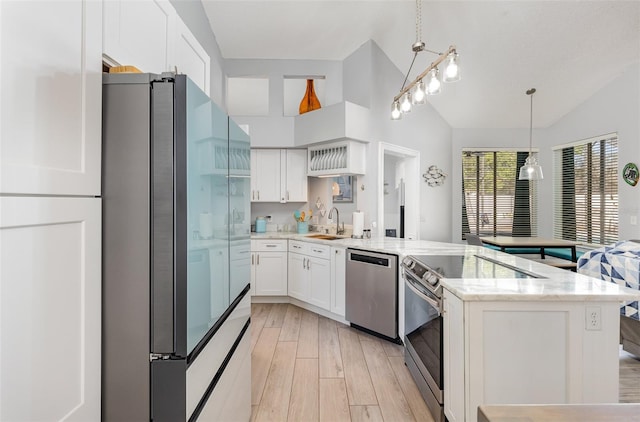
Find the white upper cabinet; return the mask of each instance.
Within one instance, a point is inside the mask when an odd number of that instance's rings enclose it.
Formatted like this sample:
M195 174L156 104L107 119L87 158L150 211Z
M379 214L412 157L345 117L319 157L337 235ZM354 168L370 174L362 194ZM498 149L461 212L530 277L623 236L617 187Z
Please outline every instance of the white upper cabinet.
M210 58L172 6L168 0L104 0L104 55L113 62L122 65L132 65L144 72L157 73L176 70L187 75L206 93L210 96Z
M210 58L202 46L197 41L195 37L186 26L181 19L178 18L176 23L177 33L175 40L175 58L173 62L179 73L186 74L208 95L210 95Z
M284 161L287 166L282 168L286 175L282 179L281 183L284 185L280 189L284 191L285 201L290 202L306 202L308 197L307 161L307 151L302 149L289 149L283 150L286 157Z
M280 178L281 164L280 160L281 156L279 149L251 149L251 202L280 202Z
M306 173L306 150L298 149L251 149L251 168L252 202L307 202L308 181Z
M100 195L100 171L102 66L102 3L94 1L23 1L0 1L0 153L0 194Z
M132 65L144 72L157 73L171 70L175 35L176 13L168 0L142 0L138 1L122 0L104 0L104 37L103 42L104 54L121 65Z

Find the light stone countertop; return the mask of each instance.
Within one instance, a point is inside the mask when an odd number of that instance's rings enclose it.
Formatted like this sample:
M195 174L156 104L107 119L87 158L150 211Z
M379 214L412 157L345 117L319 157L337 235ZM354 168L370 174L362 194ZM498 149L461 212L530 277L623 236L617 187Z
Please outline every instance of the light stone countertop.
M608 282L498 251L483 247L421 240L413 240L390 238L319 240L307 237L311 233L303 234L280 232L251 233L252 240L267 239L286 239L301 240L339 247L352 248L398 255L401 259L408 255L476 255L488 257L500 262L538 275L545 278L531 279L449 279L445 278L441 280L441 285L449 290L456 296L465 301L623 301L640 300L640 292Z

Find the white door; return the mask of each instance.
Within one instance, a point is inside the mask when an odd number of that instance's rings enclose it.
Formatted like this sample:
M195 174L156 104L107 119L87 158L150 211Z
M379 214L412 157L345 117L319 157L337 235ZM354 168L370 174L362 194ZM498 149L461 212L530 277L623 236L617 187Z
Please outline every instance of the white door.
M252 161L252 183L254 190L252 197L253 202L281 202L280 191L280 176L281 172L280 149L251 149L252 158L255 156L255 161Z
M57 420L82 421L100 421L101 372L101 198L58 198L2 197L0 204L0 325L0 420L51 421Z
M331 283L331 268L329 259L321 259L314 257L310 257L308 263L310 291L310 303L327 310L331 310L331 291L330 287Z
M144 72L159 73L171 70L174 42L176 32L175 27L177 15L169 0L104 0L104 54L120 65L132 65Z
M95 1L0 1L0 70L0 193L10 194L100 195L102 60L102 3Z
M256 252L256 295L287 295L287 252Z
M287 149L286 152L286 175L285 200L288 202L307 202L308 179L307 178L307 154L306 150Z
M296 253L289 252L288 257L288 295L303 301L308 301L310 291L308 281L307 261L309 257Z

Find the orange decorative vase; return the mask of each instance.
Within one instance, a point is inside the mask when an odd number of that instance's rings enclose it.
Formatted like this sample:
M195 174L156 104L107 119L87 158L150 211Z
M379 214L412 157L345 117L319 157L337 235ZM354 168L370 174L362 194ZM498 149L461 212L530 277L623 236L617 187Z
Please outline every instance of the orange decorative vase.
M307 86L305 94L300 104L299 109L299 113L301 114L321 108L321 105L315 93L314 86L314 79L307 79Z

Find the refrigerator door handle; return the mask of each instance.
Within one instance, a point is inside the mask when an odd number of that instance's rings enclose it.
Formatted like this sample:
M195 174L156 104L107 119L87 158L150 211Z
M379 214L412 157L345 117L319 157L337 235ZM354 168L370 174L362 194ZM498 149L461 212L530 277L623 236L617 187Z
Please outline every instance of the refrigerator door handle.
M152 214L152 239L151 326L151 352L159 354L180 353L176 348L176 335L174 328L177 324L176 305L174 299L178 289L174 284L175 261L174 252L174 225L175 211L173 206L174 174L174 83L154 82L152 100L152 161L152 198L151 202Z

